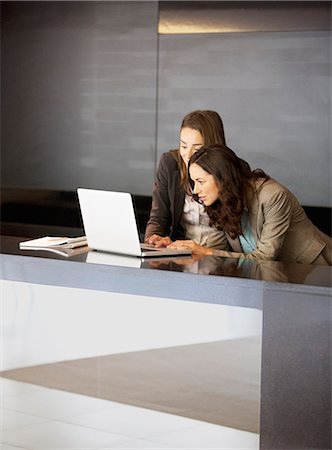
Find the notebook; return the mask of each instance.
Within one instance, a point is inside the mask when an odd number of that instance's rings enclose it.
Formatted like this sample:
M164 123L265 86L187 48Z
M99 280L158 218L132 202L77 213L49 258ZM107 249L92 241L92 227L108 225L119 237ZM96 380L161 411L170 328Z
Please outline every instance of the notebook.
M130 193L78 188L77 190L79 202L85 233L88 245L92 249L118 254L140 257L153 257L174 256L191 255L191 250L173 250L166 248L156 248L150 245L140 243L139 235L132 197Z

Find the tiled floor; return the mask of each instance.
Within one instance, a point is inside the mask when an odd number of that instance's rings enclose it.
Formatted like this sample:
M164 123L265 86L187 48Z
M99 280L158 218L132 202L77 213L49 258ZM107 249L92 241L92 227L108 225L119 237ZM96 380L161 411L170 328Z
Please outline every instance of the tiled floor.
M2 439L2 450L24 449L33 450L62 449L142 449L247 449L258 449L258 435L251 433L232 429L177 416L121 404L31 385L1 378L2 415L1 419Z
M31 450L146 449L206 449L255 450L259 448L259 435L211 424L183 417L42 387L1 378L1 450ZM90 345L85 353L78 344L84 342L83 329L89 319L94 322L97 317L91 318L91 311L86 305L77 311L77 302L86 303L85 294L72 290L54 291L52 287L25 285L21 283L1 283L2 340L2 370L17 367L53 361L59 358L65 359L77 352L78 357L99 355L101 341L90 336ZM196 340L197 336L188 329L184 339L183 319L196 316L210 325L205 331L205 341L214 340L219 332L219 339L225 339L239 331L239 336L261 334L261 317L259 311L238 311L238 322L234 316L234 311L209 305L202 316L202 307L185 302L179 305L169 301L168 308L179 308L172 313L183 314L181 327L175 329L178 333L178 345ZM108 298L106 307L102 293L89 293L95 308L99 297L100 324L105 310L114 299ZM239 325L233 327L231 332L225 326L222 332L218 331L216 314L220 314L219 326L228 319ZM68 317L76 321L80 310L80 322L75 329L77 333L73 340L73 326L66 328ZM106 350L105 343L106 334L100 333L103 342L102 351L115 351L114 342ZM151 341L151 347L161 345L165 337L159 337L160 342ZM143 318L145 302L143 298L140 306ZM58 341L55 333L56 325L61 332ZM204 341L204 331L200 330L199 341ZM63 328L60 324L65 312L66 320ZM42 322L48 314L48 328ZM141 347L147 348L147 334ZM160 318L165 321L165 309ZM58 345L66 340L68 345Z

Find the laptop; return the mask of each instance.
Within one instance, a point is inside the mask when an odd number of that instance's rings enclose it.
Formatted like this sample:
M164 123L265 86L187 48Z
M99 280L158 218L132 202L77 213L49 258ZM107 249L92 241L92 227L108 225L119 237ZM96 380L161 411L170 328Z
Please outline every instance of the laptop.
M148 244L141 244L140 242L132 196L130 193L78 188L77 191L84 228L88 246L92 249L116 254L140 257L140 258L191 255L191 250L173 250L166 248L157 248Z

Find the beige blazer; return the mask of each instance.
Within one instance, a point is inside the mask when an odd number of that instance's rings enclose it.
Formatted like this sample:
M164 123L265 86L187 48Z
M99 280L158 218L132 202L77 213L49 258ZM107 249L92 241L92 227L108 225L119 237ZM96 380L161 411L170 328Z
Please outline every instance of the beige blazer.
M331 252L332 248L332 239L316 228L308 218L294 195L286 188L274 180L258 179L255 183L254 194L247 201L248 216L251 229L257 245L256 249L250 254L244 254L239 239L231 239L228 235L227 239L232 251L220 250L214 250L213 255L243 258L256 258L266 260L292 261L303 263L332 264Z

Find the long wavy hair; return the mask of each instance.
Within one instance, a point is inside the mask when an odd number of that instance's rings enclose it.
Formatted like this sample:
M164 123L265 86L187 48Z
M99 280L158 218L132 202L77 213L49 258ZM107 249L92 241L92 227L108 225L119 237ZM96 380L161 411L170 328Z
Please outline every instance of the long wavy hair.
M224 129L223 123L221 118L217 112L210 110L196 110L189 113L183 118L180 131L184 128L190 128L198 131L202 135L205 146L219 143L226 145ZM182 187L186 185L188 180L188 173L187 168L181 157L179 150L175 150L173 154L180 168L181 180Z
M210 220L210 225L218 229L227 232L232 239L237 238L241 233L241 216L246 205L246 198L253 193L253 181L260 178L269 179L268 175L260 169L251 170L249 164L237 156L234 151L222 144L215 144L217 145L204 146L191 156L188 166L188 177L190 166L195 163L207 172L213 176L217 184L219 192L219 199L211 205L205 208ZM198 195L192 194L196 201L198 201ZM191 190L194 183L190 180Z

